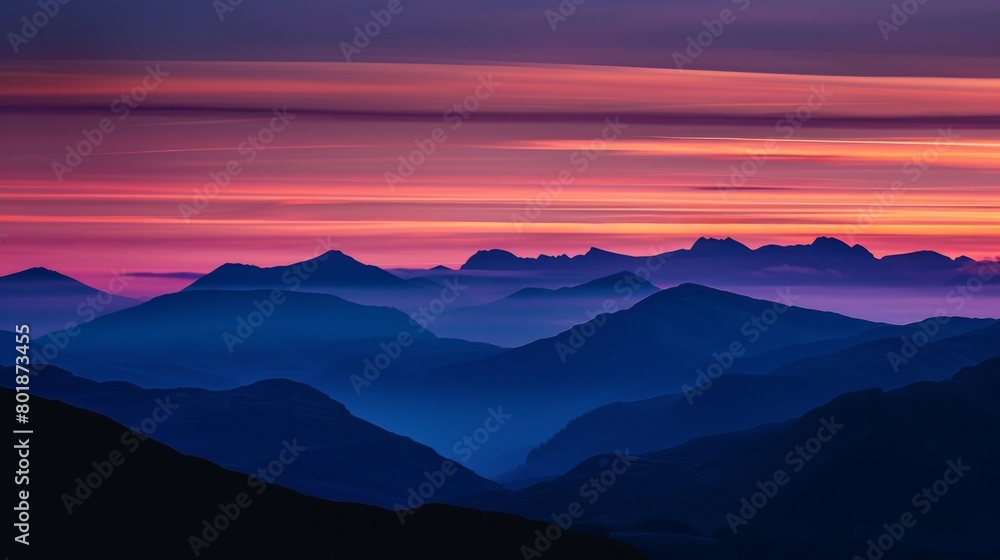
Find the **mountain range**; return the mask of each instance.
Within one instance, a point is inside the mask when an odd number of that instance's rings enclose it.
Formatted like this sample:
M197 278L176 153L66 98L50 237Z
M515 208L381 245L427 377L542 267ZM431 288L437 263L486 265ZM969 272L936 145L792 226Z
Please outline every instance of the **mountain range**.
M697 439L672 448L630 456L625 469L620 454L605 453L584 460L560 478L529 487L483 506L542 520L580 497L579 489L595 485L594 479L613 466L621 472L604 480L603 490L577 521L577 528L605 534L636 545L653 558L710 558L717 559L882 557L890 547L892 557L917 560L979 560L996 556L1000 551L990 529L1000 521L991 505L1000 497L1000 451L995 443L1000 437L997 399L1000 395L1000 357L961 370L951 380L913 384L889 392L873 389L842 395L794 420L744 431Z
M281 487L281 476L266 480L226 470L207 461L182 454L150 437L143 441L128 428L98 414L39 397L32 398L33 426L46 443L31 446L30 534L31 554L39 558L72 557L123 559L141 558L266 558L286 557L320 559L333 557L368 559L398 558L413 555L452 559L478 558L504 560L520 557L522 547L535 541L547 525L514 516L440 505L428 505L401 520L398 512L366 505L326 501ZM633 548L603 537L564 532L546 557L567 559L590 558L609 560L645 558ZM0 396L13 403L15 392L2 387ZM274 461L284 449L276 448Z
M99 413L138 431L153 425L148 434L178 451L212 461L221 467L252 475L289 441L304 448L299 459L282 473L282 485L313 496L336 501L358 502L391 508L396 504L406 504L411 498L408 491L428 481L425 474L441 471L443 465L449 465L447 482L435 490L432 502L447 502L461 495L497 491L499 486L472 473L457 460L449 461L425 446L382 429L356 417L342 405L308 385L282 379L267 380L230 390L214 391L192 388L146 389L124 382L93 382L51 366L32 379L32 393ZM3 385L12 388L14 368L3 368Z
M793 418L843 393L870 388L893 389L921 381L947 379L957 370L1000 355L1000 322L953 319L951 333L962 332L953 336L944 335L922 347L916 355L895 367L887 357L890 352L900 352L900 337L922 332L917 325L877 330L884 338L794 362L777 368L770 375L751 375L732 373L689 387L689 392L669 394L640 401L609 403L575 419L546 442L528 454L525 464L497 479L509 485L520 486L565 472L585 458L623 447L639 452L663 449L696 437L740 430ZM896 330L900 336L891 336L887 330ZM984 321L990 326L980 328Z
M37 335L65 329L88 322L98 317L137 305L140 301L119 294L128 286L128 274L116 273L109 282L108 290L119 292L115 294L93 288L55 271L38 267L0 277L0 323L10 326L29 322Z

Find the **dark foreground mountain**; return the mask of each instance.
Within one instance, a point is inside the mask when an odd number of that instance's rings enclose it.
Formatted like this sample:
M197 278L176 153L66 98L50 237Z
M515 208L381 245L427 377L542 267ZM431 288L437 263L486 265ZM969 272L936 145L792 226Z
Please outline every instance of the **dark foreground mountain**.
M499 486L468 471L457 457L452 462L413 440L389 432L356 417L342 405L309 386L286 380L268 380L230 390L214 391L193 388L146 389L124 382L92 382L51 366L32 378L32 393L82 407L149 434L180 452L207 459L225 468L252 474L265 467L288 445L304 447L300 457L281 474L281 485L310 495L331 500L358 502L390 508L411 500L410 490L428 481L428 474L448 470L447 482L439 486L428 501L445 502L464 494L498 491ZM1 368L2 386L13 386L14 368Z
M377 559L414 557L459 559L476 558L507 560L522 559L521 547L533 543L546 525L511 516L440 505L425 506L401 524L396 512L358 504L329 502L221 468L205 460L186 456L152 439L140 442L136 434L103 416L35 396L32 401L32 426L35 432L30 438L30 547L13 543L15 558L97 558L120 559L149 558L177 559L197 556L201 558L327 558ZM601 537L565 533L545 556L553 558L637 559L643 556L630 547ZM13 391L0 388L0 398L13 403ZM77 488L90 482L97 488Z
M66 329L69 322L74 325L86 323L97 317L136 305L139 301L93 288L65 275L43 268L32 268L0 278L0 323L11 328L16 324L29 324L34 336L57 330ZM129 275L118 273L110 280L108 289L120 291L127 287Z
M995 505L1000 498L1000 408L1000 357L960 371L949 381L916 383L890 392L874 389L843 395L793 421L744 431L698 439L674 448L635 456L608 453L588 459L560 478L529 487L490 507L545 520L574 501L587 504L573 527L609 534L642 547L652 558L793 558L838 559L887 557L917 560L983 560L1000 556L1000 547L993 531L1000 521Z

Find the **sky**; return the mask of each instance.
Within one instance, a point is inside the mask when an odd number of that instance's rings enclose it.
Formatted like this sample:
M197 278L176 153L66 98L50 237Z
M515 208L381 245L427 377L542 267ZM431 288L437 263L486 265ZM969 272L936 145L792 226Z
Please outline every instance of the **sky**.
M584 1L571 12L557 2L401 2L387 21L389 2L242 3L219 14L209 1L180 0L135 10L118 0L65 5L28 39L21 16L31 17L38 4L16 1L0 7L0 22L9 42L0 49L0 275L44 265L100 287L117 270L147 273L136 289L145 296L175 289L226 261L274 266L313 257L321 240L365 262L387 267L458 265L479 249L502 248L523 255L581 253L593 246L632 255L689 247L698 236L733 237L749 245L808 242L821 234L864 245L878 255L927 249L984 259L998 256L1000 202L1000 46L993 37L999 6L989 2L931 0L893 23L893 2L783 2L756 0L697 2ZM366 25L378 34L355 41Z

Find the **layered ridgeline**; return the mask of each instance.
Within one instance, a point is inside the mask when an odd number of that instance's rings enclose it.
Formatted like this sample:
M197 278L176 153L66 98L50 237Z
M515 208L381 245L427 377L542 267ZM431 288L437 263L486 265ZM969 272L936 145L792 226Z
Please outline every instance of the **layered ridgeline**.
M443 313L430 327L440 336L484 341L502 346L515 347L553 336L598 314L627 309L659 290L655 286L631 272L619 272L584 284L556 289L542 288L526 288L487 304L458 308Z
M35 336L85 323L104 315L136 305L139 301L120 295L134 277L123 271L116 271L109 280L104 291L98 290L57 272L43 268L34 268L0 277L0 324L10 328L14 325L29 324Z
M961 367L971 365L1000 354L1000 323L990 320L940 318L913 325L885 327L848 339L825 341L811 346L813 350L830 352L816 357L800 359L780 367L768 375L727 374L715 379L706 375L686 387L686 391L638 401L609 404L576 418L545 443L529 453L524 465L500 478L502 482L518 486L561 474L588 457L622 448L643 452L666 448L696 437L748 428L766 423L790 419L843 393L873 387L890 389L925 380L945 380ZM925 344L917 345L928 332L937 333ZM876 336L875 340L862 342L867 336Z
M382 429L352 415L344 406L307 385L287 380L267 380L230 390L214 391L192 388L146 389L124 382L95 382L75 376L52 365L31 379L32 393L99 413L187 454L207 459L225 468L249 474L268 471L275 456L294 448L296 457L294 464L280 467L281 485L323 499L364 503L386 507L454 500L458 496L499 491L499 486L474 474L462 465L461 458L446 459L425 446ZM13 387L14 369L0 368L4 386ZM430 481L434 486L430 496L416 490Z
M270 290L299 291L334 295L356 303L393 307L410 313L437 297L441 287L433 283L403 279L376 266L364 264L338 250L330 250L312 259L287 265L266 267L237 263L227 263L210 272L187 287L184 291L253 290Z
M588 458L559 478L532 486L505 497L470 502L476 506L513 512L542 521L579 503L571 528L606 534L636 545L653 558L703 558L737 560L764 558L869 559L888 557L916 560L978 560L1000 556L1000 548L991 530L1000 522L994 503L1000 498L1000 448L995 444L1000 438L1000 357L960 371L949 381L916 383L890 392L874 389L845 394L793 421L703 438L664 450L637 454L625 449Z
M32 424L37 434L45 434L43 445L31 435L30 548L33 558L75 557L121 559L146 558L301 558L314 559L341 558L378 559L416 556L455 559L478 558L504 560L521 557L522 547L532 545L546 530L546 524L512 516L439 505L425 505L402 523L397 512L366 505L325 501L284 488L280 479L251 478L175 451L152 438L143 440L124 426L102 416L55 401L32 398ZM545 555L552 558L639 559L644 557L631 547L605 538L561 532L558 545ZM286 459L291 469L298 459L275 448L273 460ZM13 402L13 391L3 388L0 397Z
M521 463L531 448L548 438L570 420L594 408L618 400L631 400L678 392L686 384L695 384L700 371L722 367L719 360L728 363L728 371L738 371L741 360L770 353L788 345L852 336L884 325L833 314L794 307L794 293L774 293L775 300L785 296L786 302L758 300L695 285L684 285L655 293L626 310L600 315L557 335L475 361L458 363L414 376L383 375L360 395L353 395L342 387L318 385L366 418L393 431L405 433L442 451L481 423L486 410L500 406L514 417L479 450L471 463L481 474L494 475L504 471L483 471L478 468L512 468ZM411 422L396 412L404 403L421 422ZM780 356L772 356L770 368L785 364ZM740 356L729 361L725 356L735 350Z
M292 291L268 290L226 291L199 290L165 295L125 310L98 318L82 326L35 339L33 346L35 364L51 363L96 380L128 380L144 386L163 387L186 385L210 388L227 388L270 377L308 378L327 370L362 373L369 362L390 344L404 344L408 350L391 363L393 372L415 371L492 354L500 350L490 345L438 338L402 312L391 308L359 305L331 295ZM335 379L350 389L346 374Z
M996 263L980 262L964 256L953 259L932 251L922 251L878 258L861 245L850 245L834 238L820 237L808 245L765 245L754 250L731 238L722 239L700 238L690 248L641 256L624 255L593 248L585 254L569 256L518 257L504 250L479 251L460 267L462 272L482 271L574 277L578 280L595 279L623 270L641 271L656 283L665 285L689 282L720 286L748 284L783 285L842 285L846 284L911 286L916 285L949 285L979 273L978 266L991 266L994 275L1000 270Z

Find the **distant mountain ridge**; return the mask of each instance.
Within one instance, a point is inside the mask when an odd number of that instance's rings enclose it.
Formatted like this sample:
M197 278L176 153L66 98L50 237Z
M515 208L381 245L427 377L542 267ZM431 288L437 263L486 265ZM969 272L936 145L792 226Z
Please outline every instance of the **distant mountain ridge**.
M689 248L645 256L629 256L592 248L585 254L573 256L563 255L555 256L521 257L499 249L480 251L468 259L461 268L464 272L474 270L565 273L592 273L611 272L607 267L627 270L640 268L648 259L664 262L667 266L650 271L654 281L661 284L690 282L714 284L781 282L793 279L798 283L819 283L823 282L916 285L924 284L941 285L970 272L970 268L980 263L964 256L953 259L932 251L924 251L878 258L860 244L850 245L833 237L819 237L810 244L786 245L768 244L754 250L731 238L720 239L701 237Z
M460 308L445 313L436 320L432 327L435 333L441 336L480 341L511 347L524 345L540 339L555 335L587 319L587 312L604 312L606 306L615 311L629 308L658 291L656 287L631 272L620 272L579 285L555 289L545 288L524 288L510 295L487 304Z
M365 359L372 360L385 352L383 345L407 343L406 350L390 363L392 371L410 371L490 355L500 349L486 344L438 338L402 312L389 307L366 306L326 294L297 291L252 290L239 291L195 290L164 295L122 311L99 318L73 332L58 332L34 339L35 363L50 362L95 380L124 379L145 387L194 386L217 389L231 388L261 379L277 377L304 379L328 368L336 367L343 372L342 382L350 389L347 379L351 373L363 374ZM0 360L10 353L13 347L0 349ZM48 347L55 352L41 354Z
M410 313L436 297L434 290L421 283L402 279L376 266L364 264L338 250L331 250L312 259L288 265L262 268L254 265L231 263L224 264L189 285L183 291L216 290L253 290L276 289L332 294L357 303L369 305L388 305Z
M86 323L98 317L140 304L138 300L102 291L82 283L70 277L46 268L37 267L0 277L0 323L12 327L16 324L29 324L36 336L57 330L66 329L68 324L75 325ZM129 279L128 274L123 271L113 276L107 289L118 292L125 289Z

